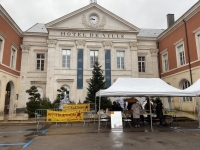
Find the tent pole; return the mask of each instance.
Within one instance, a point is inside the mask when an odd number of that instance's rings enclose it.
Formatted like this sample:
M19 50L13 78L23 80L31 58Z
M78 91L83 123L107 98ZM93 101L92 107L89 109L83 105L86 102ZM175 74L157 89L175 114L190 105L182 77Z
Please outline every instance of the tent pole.
M98 130L100 130L100 104L101 96L99 96L99 106L98 117L99 121L98 126Z
M149 96L149 101L150 113L151 126L151 131L153 131L152 122L152 114L151 105L150 94Z
M198 112L197 116L198 116L199 127L197 128L200 128L200 98L196 93L196 97L198 98Z

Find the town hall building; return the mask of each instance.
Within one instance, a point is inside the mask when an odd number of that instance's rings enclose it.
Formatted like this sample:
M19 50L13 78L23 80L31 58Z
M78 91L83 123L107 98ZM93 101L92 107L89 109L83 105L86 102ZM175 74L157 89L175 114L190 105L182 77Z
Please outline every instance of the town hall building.
M87 95L88 82L92 76L93 65L98 60L104 73L106 85L106 87L110 87L119 77L130 78L160 78L174 87L181 89L185 89L194 83L200 76L200 0L195 4L178 19L174 22L174 14L167 14L168 26L166 30L162 29L149 29L139 28L102 7L92 0L90 4L71 13L45 24L37 23L24 32L20 29L0 4L0 19L1 23L0 28L0 120L4 120L5 116L9 114L9 120L24 119L24 110L28 101L29 96L25 91L32 86L36 86L42 98L46 96L52 103L58 94L57 90L64 86L68 89L70 100L76 103L84 101ZM196 111L197 101L195 98L181 97L172 98L163 98L164 107L168 109L175 109L194 112Z
M18 105L20 107L24 107L28 98L25 89L32 86L37 86L42 96L48 97L52 101L56 100L57 90L64 85L69 91L71 101L78 102L83 102L87 94L88 83L92 75L93 66L95 61L98 61L104 70L106 85L108 88L118 77L131 77L135 78L142 77L146 78L159 77L158 72L158 56L157 41L156 37L164 30L148 29L141 29L124 20L102 7L96 3L92 3L87 6L46 24L42 24L38 23L29 29L24 34L22 47L21 79L20 84L19 99L21 100Z

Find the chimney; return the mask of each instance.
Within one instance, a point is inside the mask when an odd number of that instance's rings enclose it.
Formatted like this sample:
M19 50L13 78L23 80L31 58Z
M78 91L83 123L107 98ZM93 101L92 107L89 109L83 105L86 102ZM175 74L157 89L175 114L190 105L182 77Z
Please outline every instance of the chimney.
M167 14L167 26L168 28L172 26L174 23L174 14Z

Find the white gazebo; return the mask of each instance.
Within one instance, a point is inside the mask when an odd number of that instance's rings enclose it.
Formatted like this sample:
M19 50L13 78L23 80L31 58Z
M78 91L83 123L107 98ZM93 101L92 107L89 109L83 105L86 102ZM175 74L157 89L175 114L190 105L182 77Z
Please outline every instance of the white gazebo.
M178 89L168 84L159 78L118 78L109 88L104 90L100 90L96 93L96 97L99 97L99 111L100 109L100 103L101 97L114 97L118 96L127 97L149 97L149 100L151 96L156 97L154 96L166 97L170 96L177 97L197 97L200 93L200 79L195 83L187 89L183 90ZM99 123L98 129L100 130L100 120ZM151 121L151 128L153 131L152 126L152 118Z

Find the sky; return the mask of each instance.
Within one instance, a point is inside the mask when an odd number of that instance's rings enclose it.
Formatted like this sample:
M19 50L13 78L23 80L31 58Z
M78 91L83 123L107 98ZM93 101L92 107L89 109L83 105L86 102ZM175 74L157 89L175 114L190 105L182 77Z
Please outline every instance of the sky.
M117 15L127 21L140 28L163 29L167 29L167 25L166 14L175 14L175 21L180 17L189 9L199 0L97 0L97 3L106 9ZM90 0L0 0L0 3L11 17L24 32L37 23L43 23L45 24L63 16L87 5L90 3Z

